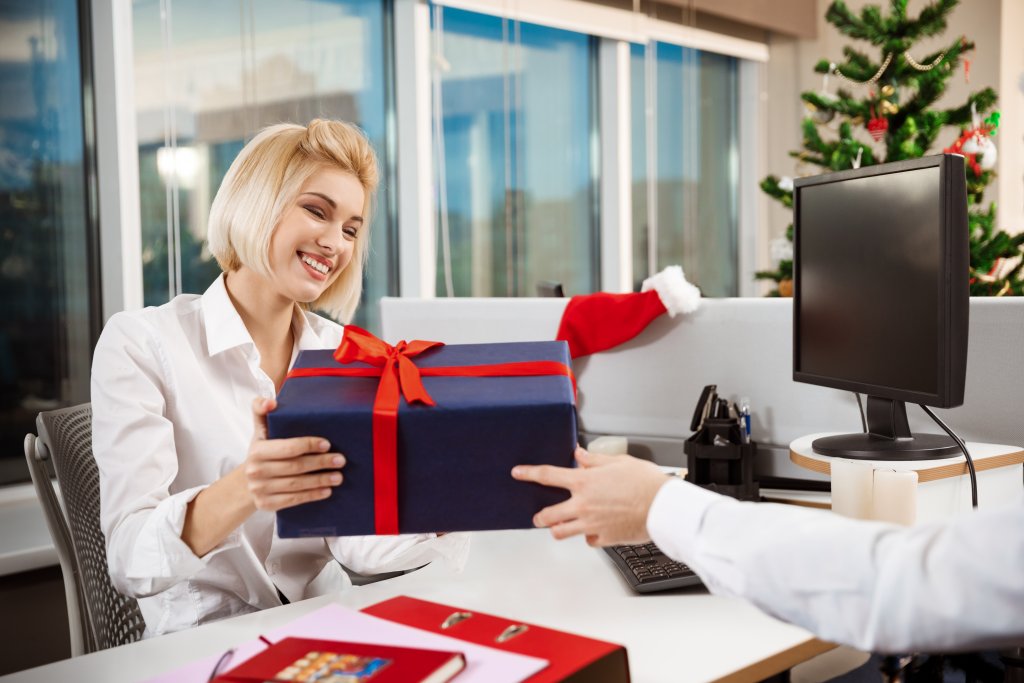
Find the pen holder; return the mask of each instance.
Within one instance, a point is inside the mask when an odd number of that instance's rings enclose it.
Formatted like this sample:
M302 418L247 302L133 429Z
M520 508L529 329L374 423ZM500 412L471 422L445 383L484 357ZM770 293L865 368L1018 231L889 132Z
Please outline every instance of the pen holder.
M756 442L750 441L743 443L743 432L739 423L735 419L717 418L707 418L700 429L685 442L684 451L687 456L687 480L710 490L742 500L759 500L759 487L754 475L754 460L757 448Z

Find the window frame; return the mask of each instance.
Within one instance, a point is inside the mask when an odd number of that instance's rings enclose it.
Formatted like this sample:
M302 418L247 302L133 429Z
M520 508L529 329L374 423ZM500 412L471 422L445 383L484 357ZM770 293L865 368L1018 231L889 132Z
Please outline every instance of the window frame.
M633 286L631 157L632 153L630 101L631 87L629 49L631 43L645 44L656 41L739 58L740 69L739 93L739 180L737 278L739 296L758 296L755 278L760 226L764 224L756 182L763 174L765 135L762 97L763 65L769 58L768 44L715 33L581 0L520 0L512 5L502 0L431 0L433 4L593 35L599 39L598 78L602 86L598 91L599 147L599 237L597 246L600 289L611 292L630 292ZM433 248L436 232L432 182L425 197L417 196L414 201L429 201L430 215L419 214L416 242L430 246L431 261L426 262L420 251L421 286L404 296L435 298L434 279L436 268ZM422 0L403 0L406 5L423 8L426 24L414 38L423 42L426 56L430 54L429 4ZM426 129L430 132L430 63L421 61L424 84L417 84L416 92L425 92ZM402 232L403 243L409 234Z
M655 40L741 58L740 123L739 290L741 297L758 294L753 277L759 247L758 230L764 221L755 186L764 158L763 64L768 58L768 44L727 36L580 0L519 0L511 6L503 0L433 0L436 4L593 35L598 38L599 117L600 212L597 268L601 288L606 291L630 291L633 281L629 173L631 142L629 134L629 44ZM97 164L104 181L99 188L104 321L119 310L141 308L143 299L140 198L132 66L132 6L127 0L92 2L93 58L96 72L114 75L96 82ZM394 162L393 177L397 187L396 227L397 233L397 289L402 297L435 298L436 273L436 214L431 130L430 5L426 0L392 0L394 110L390 115L395 149L387 154Z

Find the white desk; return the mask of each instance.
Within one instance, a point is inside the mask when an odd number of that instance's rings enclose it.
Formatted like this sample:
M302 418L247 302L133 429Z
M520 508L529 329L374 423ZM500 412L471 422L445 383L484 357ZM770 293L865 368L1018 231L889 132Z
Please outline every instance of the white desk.
M352 589L341 594L309 600L33 669L0 679L3 683L70 680L119 682L140 681L191 660L217 653L333 601L358 609L401 594L559 628L627 646L633 683L731 680L757 680L789 668L833 647L813 638L808 632L768 617L742 601L708 595L704 589L683 589L662 594L640 595L631 592L603 551L588 547L580 538L555 543L546 530L475 533L466 569L458 576L437 565L400 577Z
M947 458L919 460L854 460L876 469L917 472L918 480L916 507L916 522L938 521L971 510L970 484L965 456L961 455ZM968 442L967 446L975 466L979 507L997 507L1014 504L1020 496L1024 450L1017 446ZM821 455L813 451L812 441L831 433L809 435L793 441L790 446L790 459L798 466L826 475L831 475L831 462L847 459Z

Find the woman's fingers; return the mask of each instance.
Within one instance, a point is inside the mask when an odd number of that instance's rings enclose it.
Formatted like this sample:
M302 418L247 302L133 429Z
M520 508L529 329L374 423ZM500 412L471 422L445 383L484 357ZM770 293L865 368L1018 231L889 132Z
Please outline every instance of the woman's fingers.
M261 498L258 505L259 509L270 511L275 511L306 503L324 499L330 496L332 488L317 488L305 491L270 495Z
M250 452L250 456L262 460L269 460L293 458L301 455L327 452L330 448L330 442L320 437L291 437L293 438L270 439L253 443Z
M268 496L276 494L301 492L324 488L331 488L340 485L343 480L343 476L340 472L335 471L331 472L321 472L296 476L277 477L250 480L250 490L262 496Z
M346 464L346 458L340 453L329 452L330 442L319 437L299 437L283 439L260 439L260 430L257 426L245 467L248 489L256 509L273 511L328 497L332 489L342 483L344 477L338 470ZM265 410L270 400L260 405L258 400L254 405L254 415L265 420Z
M304 455L289 458L267 459L255 458L247 465L247 473L250 477L261 478L292 476L320 470L336 470L344 466L346 462L344 456L339 453L324 453L326 454Z
M261 397L254 399L252 406L254 422L254 429L253 440L263 440L267 439L266 415L276 408L276 400Z

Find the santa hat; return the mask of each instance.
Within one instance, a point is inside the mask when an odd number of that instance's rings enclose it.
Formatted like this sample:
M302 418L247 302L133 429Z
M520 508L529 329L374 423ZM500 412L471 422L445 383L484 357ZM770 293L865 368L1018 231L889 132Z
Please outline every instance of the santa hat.
M697 288L686 280L681 267L676 265L667 268L644 281L640 293L615 294L602 292L571 297L563 313L556 339L568 341L571 357L576 358L612 348L635 337L654 319L667 312L671 318L678 313L689 313L698 309L701 295Z

